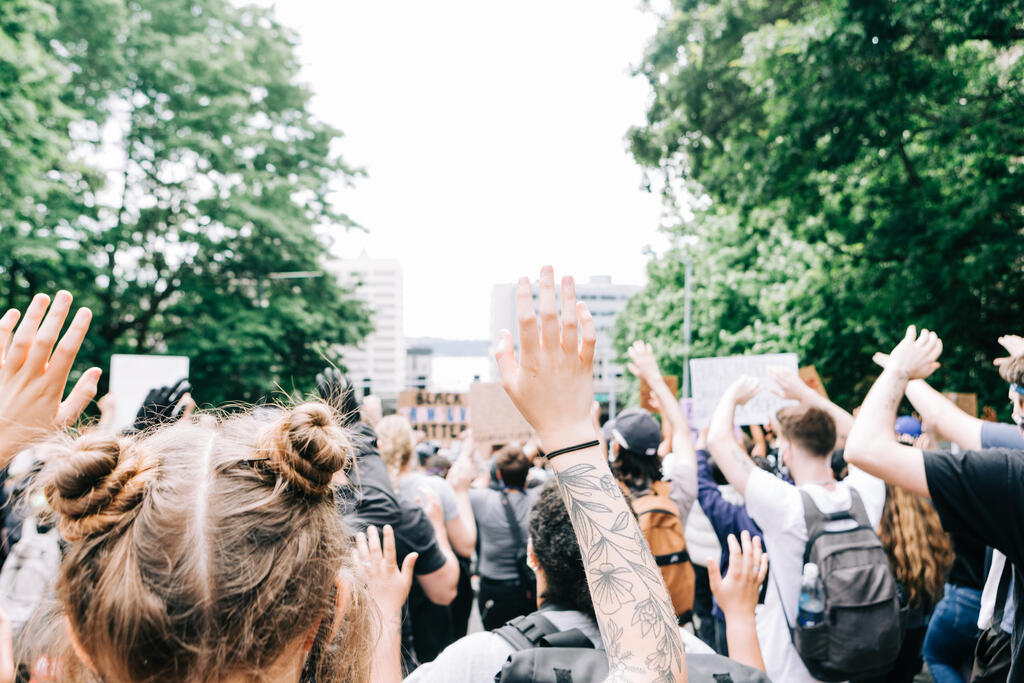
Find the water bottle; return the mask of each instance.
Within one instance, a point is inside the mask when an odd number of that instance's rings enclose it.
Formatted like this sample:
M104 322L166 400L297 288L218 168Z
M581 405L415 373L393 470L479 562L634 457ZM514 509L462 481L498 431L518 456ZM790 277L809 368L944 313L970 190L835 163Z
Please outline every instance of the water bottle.
M797 620L799 625L804 628L817 626L824 621L824 592L818 566L813 563L804 564Z

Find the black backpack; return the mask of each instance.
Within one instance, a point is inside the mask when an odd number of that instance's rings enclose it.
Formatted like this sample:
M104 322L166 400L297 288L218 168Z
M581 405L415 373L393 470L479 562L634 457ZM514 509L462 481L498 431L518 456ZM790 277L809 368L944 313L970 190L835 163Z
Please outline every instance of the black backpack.
M496 683L584 683L606 680L609 670L605 651L594 649L593 643L578 628L560 632L543 614L542 610L512 620L494 632L507 640L516 650L495 677ZM698 655L686 654L688 680L696 682L731 683L771 683L763 672L718 655Z
M824 619L821 624L806 628L797 623L790 631L792 641L809 672L821 681L846 681L852 678L869 678L883 675L891 669L901 648L905 610L901 610L898 589L884 548L871 524L859 494L851 488L851 506L849 510L827 514L821 512L807 492L801 490L808 536L803 561L817 564L824 589ZM855 526L839 530L826 530L826 524L842 520L854 520ZM780 605L788 626L788 620L779 590Z

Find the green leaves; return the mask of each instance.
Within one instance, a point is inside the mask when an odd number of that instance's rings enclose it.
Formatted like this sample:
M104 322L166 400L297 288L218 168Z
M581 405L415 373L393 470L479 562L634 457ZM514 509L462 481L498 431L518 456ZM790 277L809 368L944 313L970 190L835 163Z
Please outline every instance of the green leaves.
M675 373L682 368L682 259L694 259L694 356L794 349L822 372L831 394L849 406L860 400L863 382L873 374L870 352L891 346L910 321L936 330L945 338L944 368L936 380L951 390L979 392L984 403L1003 407L1001 382L984 360L997 354L996 336L1018 328L1022 312L1021 273L1024 262L1024 175L1020 161L1024 147L1024 63L1019 54L1024 35L1008 17L1021 15L1024 2L990 2L990 12L979 12L969 3L886 2L738 3L726 1L703 5L677 0L639 68L655 91L646 126L631 131L633 155L665 177L670 200L685 206L687 193L706 194L709 203L667 230L679 245L650 263L651 284L622 318L617 340L622 351L635 337L649 340Z
M0 119L14 144L0 146L0 295L16 306L39 288L68 287L96 316L85 360L102 365L112 352L180 353L191 357L197 401L253 400L281 389L307 391L322 365L340 362L339 347L357 342L369 331L367 312L324 271L328 242L317 226L352 227L350 219L327 200L333 183L360 174L330 151L339 132L309 114L309 92L300 82L293 34L275 22L269 10L238 6L226 0L168 3L155 0L14 0L0 8L0 72L9 74L0 89L17 85L19 93L0 96ZM274 272L323 272L311 280L276 280Z

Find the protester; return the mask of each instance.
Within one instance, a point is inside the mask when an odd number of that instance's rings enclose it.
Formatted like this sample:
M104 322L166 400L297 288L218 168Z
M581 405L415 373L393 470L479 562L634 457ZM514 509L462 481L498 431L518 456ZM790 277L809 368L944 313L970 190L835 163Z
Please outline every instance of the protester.
M506 392L537 434L551 464L579 544L610 671L618 680L685 680L685 657L674 610L654 559L640 537L640 529L615 483L590 416L593 399L593 360L596 335L594 320L584 303L577 304L573 278L562 278L560 317L556 300L552 268L544 267L541 272L539 291L539 319L534 309L530 281L522 277L516 290L520 356L516 359L512 334L504 330L495 356Z
M898 404L912 381L927 379L939 366L942 343L935 333L910 326L905 336L887 357L875 355L885 367L865 400L847 445L846 458L885 480L931 498L946 530L956 537L972 536L1003 553L1013 568L1012 609L1006 609L1006 616L1013 620L1008 675L1010 680L1020 680L1024 675L1021 659L1024 624L1020 611L1024 597L1020 571L1024 564L1024 536L1018 532L1016 521L1022 517L1017 488L1024 470L1020 449L994 448L956 453L923 450L897 442L891 429ZM1024 357L1016 356L999 365L1000 374L1009 384L1009 397L1018 428L1024 421ZM1005 647L993 647L985 632L979 642L975 667L977 672L979 659L988 664L982 656ZM959 436L966 440L979 439L983 426L980 422ZM1006 595L1009 581L1002 581L1002 572L998 572L999 593ZM1002 631L1003 619L994 619L995 637ZM996 615L1003 617L1003 601L996 600Z
M843 413L837 406L827 411L814 405L802 404L779 411L779 453L795 484L790 484L756 467L734 437L734 417L736 406L744 404L762 390L760 381L743 376L730 386L716 408L709 427L708 442L711 453L727 479L744 498L752 519L757 523L772 554L771 584L766 595L765 605L757 617L757 631L768 674L773 680L790 682L815 681L791 638L791 629L795 627L807 546L810 539L803 496L807 496L821 514L837 513L858 508L866 512L870 528L878 527L886 490L882 482L853 467L847 479L836 483L831 468L830 455L836 443L836 422L829 412ZM781 393L787 394L787 383L795 385L791 377L783 378ZM851 415L842 415L844 426L853 420ZM871 667L872 662L864 662L865 671Z
M731 536L741 536L744 532L763 545L761 530L751 518L741 498L725 480L720 484L714 477L708 461L709 454L706 448L706 434L702 433L698 445L697 455L698 463L698 498L701 508L709 521L723 548L719 561L720 572L724 572L728 570L732 552L727 539ZM719 605L714 604L709 621L713 626L712 645L718 653L728 656L727 628L724 614ZM737 497L737 501L727 499L726 494ZM719 476L721 471L716 467Z
M535 608L535 590L532 573L525 565L526 559L527 518L534 494L526 490L526 479L532 463L519 445L504 447L496 456L496 467L501 489L475 488L470 490L469 495L480 538L480 549L478 559L478 571L480 578L478 602L484 629L493 630L515 617L527 614Z
M897 486L887 485L885 503L879 528L879 537L886 551L901 593L901 604L907 608L902 646L892 669L884 675L859 681L876 681L880 683L911 683L922 668L922 647L933 608L943 596L944 581L954 556L950 539L943 531L937 514L929 501L917 494ZM905 421L902 426L906 435L920 434L920 422L915 426Z
M640 341L630 345L628 370L650 387L653 405L659 410L665 425L667 448L662 448L662 429L650 413L641 408L624 411L604 426L613 473L630 494L646 539L656 558L681 623L689 621L694 604L695 575L687 548L685 529L689 515L697 496L696 459L688 423L675 396L662 377L650 345ZM663 462L669 467L663 475ZM661 450L669 451L662 457Z

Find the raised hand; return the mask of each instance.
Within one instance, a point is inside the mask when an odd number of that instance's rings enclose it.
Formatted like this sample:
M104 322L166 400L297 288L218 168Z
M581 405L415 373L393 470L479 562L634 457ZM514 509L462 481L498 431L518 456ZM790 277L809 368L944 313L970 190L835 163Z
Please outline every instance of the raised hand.
M730 554L728 575L723 579L716 558L710 558L707 563L710 587L719 605L727 617L748 614L753 617L761 586L767 574L768 566L768 556L762 552L761 537L751 538L747 531L743 531L739 542L733 534L729 535L727 540Z
M735 405L744 405L762 391L763 387L759 379L749 376L742 376L734 381L727 390L727 394L732 397Z
M994 365L1000 367L1017 357L1024 356L1024 337L1016 335L1004 335L999 337L997 341L1010 354L1006 357L997 358L993 361Z
M801 401L808 397L808 392L815 393L800 377L799 374L785 368L777 366L772 366L767 369L767 375L779 385L779 390L772 390L772 392L785 399Z
M496 357L505 390L524 417L534 427L547 454L580 547L600 631L607 649L611 681L686 681L685 660L677 619L660 572L613 477L593 420L593 360L597 329L585 304L577 303L573 278L561 279L561 319L556 301L553 270L546 266L541 272L539 291L539 324L534 312L529 279L520 279L517 290L517 313L521 352L517 363L511 333L503 330Z
M886 369L893 371L909 379L925 379L941 366L937 361L942 351L942 342L934 332L924 329L918 335L915 326L911 325L907 330L906 335L892 351L885 362Z
M661 376L651 345L642 341L636 341L631 345L627 351L628 356L630 360L627 364L627 369L635 376L643 379L650 384L652 380L661 378Z
M60 332L71 306L72 295L62 290L54 298L52 307L48 295L36 294L15 332L15 326L20 316L17 310L9 310L0 320L0 467L5 466L17 452L34 441L44 439L75 421L95 395L101 371L92 367L82 375L66 399L61 401L71 369L91 321L91 312L86 308L79 309L64 336L60 339Z
M191 399L190 391L192 387L186 378L182 378L173 384L152 389L147 395L136 416L133 427L139 431L175 422L182 417L188 403L191 402L194 410L194 403Z
M413 578L413 570L418 554L414 552L407 554L400 569L397 564L394 532L390 525L383 526L383 543L378 535L377 528L371 524L364 533L360 531L356 536L356 557L363 569L363 576L370 594L375 600L385 616L400 614L409 592Z
M593 363L596 334L594 321L585 304L576 300L574 279L570 277L563 278L561 284L562 301L560 322L555 294L553 269L549 266L542 269L539 290L539 323L533 307L531 286L528 278L521 278L517 288L517 313L520 341L520 357L517 363L511 332L504 330L495 356L505 390L521 413L537 432L546 452L595 439L595 433L590 414L593 398Z

